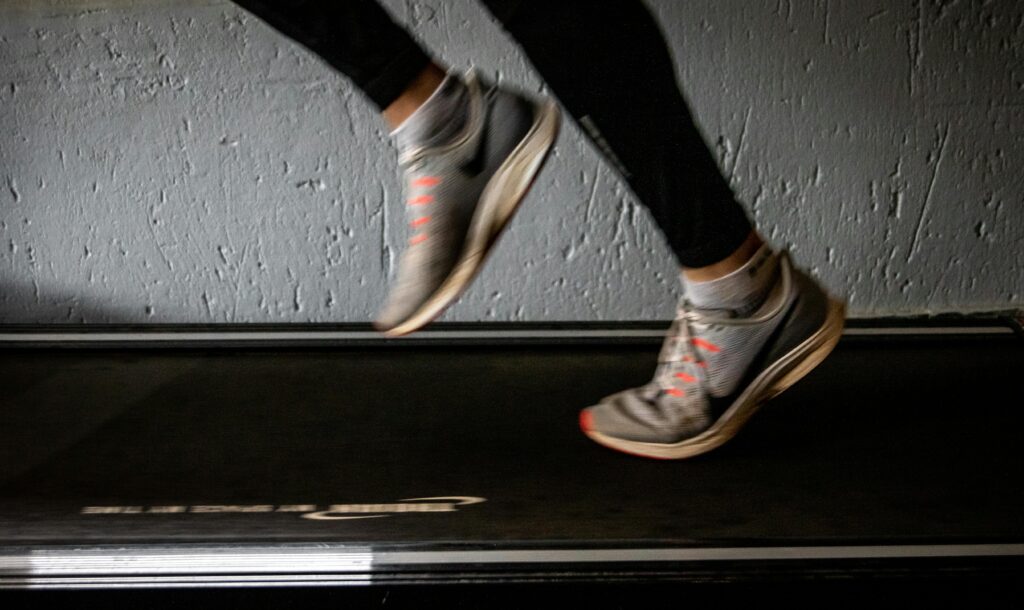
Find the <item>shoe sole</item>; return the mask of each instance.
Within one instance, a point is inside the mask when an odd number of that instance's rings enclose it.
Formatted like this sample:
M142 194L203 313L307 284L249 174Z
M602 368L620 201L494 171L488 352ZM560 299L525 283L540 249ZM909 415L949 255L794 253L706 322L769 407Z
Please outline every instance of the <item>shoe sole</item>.
M499 167L482 192L479 205L471 222L465 246L453 270L431 297L415 312L403 322L391 328L377 328L389 337L398 337L414 332L437 318L453 302L459 297L477 275L497 241L535 181L548 158L560 128L560 111L552 100L539 106L536 120L522 140Z
M589 438L606 447L637 456L668 460L689 458L711 451L733 438L761 405L780 394L808 374L830 354L838 343L842 333L845 317L845 303L829 298L829 309L825 322L814 334L763 371L712 426L697 436L672 444L648 443L614 438L583 427L583 431Z

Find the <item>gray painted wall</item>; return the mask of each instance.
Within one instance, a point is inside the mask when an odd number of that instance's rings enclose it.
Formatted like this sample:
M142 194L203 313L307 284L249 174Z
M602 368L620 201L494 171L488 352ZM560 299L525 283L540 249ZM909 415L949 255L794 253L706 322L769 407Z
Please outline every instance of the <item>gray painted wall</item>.
M382 300L405 236L400 186L385 128L357 92L316 58L226 2L140 1L0 0L0 323L206 322L330 322L370 320ZM849 302L853 316L1006 309L1024 304L1024 5L1013 0L973 1L797 0L650 2L671 40L684 89L723 167L762 230ZM474 287L443 319L452 320L625 320L670 317L678 291L674 263L648 215L571 125L535 190ZM533 92L543 87L516 48L477 4L467 1L386 1L442 59L458 67L473 65Z

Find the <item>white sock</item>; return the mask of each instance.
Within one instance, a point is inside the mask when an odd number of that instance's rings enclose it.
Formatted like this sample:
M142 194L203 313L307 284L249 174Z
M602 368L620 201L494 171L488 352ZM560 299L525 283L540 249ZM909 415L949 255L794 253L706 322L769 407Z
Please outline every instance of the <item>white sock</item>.
M765 243L742 267L724 277L704 282L695 282L681 275L687 298L696 309L725 310L734 311L739 318L748 316L763 304L770 290L777 280L778 272L778 255Z

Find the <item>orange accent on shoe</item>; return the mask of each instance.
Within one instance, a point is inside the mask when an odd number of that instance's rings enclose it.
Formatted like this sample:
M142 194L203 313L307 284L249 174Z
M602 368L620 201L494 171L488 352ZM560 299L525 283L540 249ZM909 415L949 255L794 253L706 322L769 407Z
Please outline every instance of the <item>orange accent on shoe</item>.
M408 203L411 205L419 205L426 204L430 203L434 201L434 197L430 195L423 195L409 199Z
M692 357L687 355L682 358L682 362L688 363L692 363L694 361Z
M722 351L718 346L699 338L695 338L691 340L693 344L706 350L715 353Z
M426 176L419 178L412 182L413 186L434 186L440 183L441 179L436 177Z
M419 234L410 239L410 245L416 245L423 242L427 239L427 234Z
M584 432L588 432L593 430L593 418L592 413L588 410L581 410L579 417L579 426Z
M681 397L685 396L685 392L676 388L670 388L664 391L672 396Z
M413 228L418 227L428 222L432 217L426 216L415 219L411 224Z
M702 368L707 368L707 363L702 361L696 363L697 365L698 366Z
M691 383L696 381L696 378L685 373L678 373L674 375L677 378L681 379L686 382Z

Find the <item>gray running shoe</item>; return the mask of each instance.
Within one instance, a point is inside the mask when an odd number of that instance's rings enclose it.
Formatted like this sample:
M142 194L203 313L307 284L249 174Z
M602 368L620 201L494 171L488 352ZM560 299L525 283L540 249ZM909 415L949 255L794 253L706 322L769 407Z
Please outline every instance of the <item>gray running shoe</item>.
M780 253L779 278L763 305L747 319L694 309L684 301L663 345L654 379L645 386L620 392L581 412L580 425L585 434L598 443L629 454L662 459L688 458L715 449L733 437L761 404L787 389L823 361L839 341L845 317L845 304L833 298L806 275L794 269L787 253Z
M559 110L553 101L532 102L519 95L482 83L471 71L465 80L469 95L469 113L464 131L443 145L400 151L400 159L407 183L406 193L412 236L400 259L396 280L385 306L373 325L389 336L399 336L415 331L439 316L468 286L535 179L557 136L560 120Z

